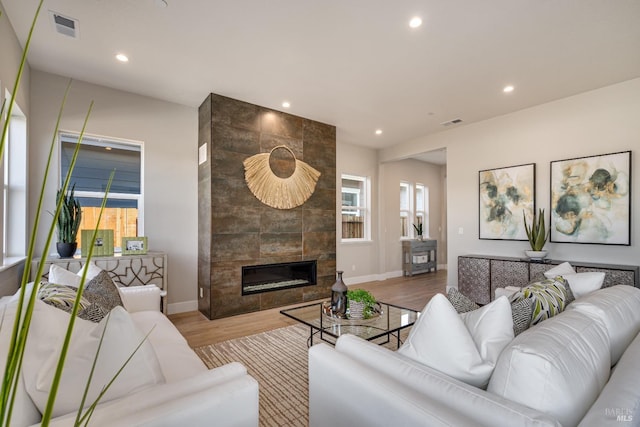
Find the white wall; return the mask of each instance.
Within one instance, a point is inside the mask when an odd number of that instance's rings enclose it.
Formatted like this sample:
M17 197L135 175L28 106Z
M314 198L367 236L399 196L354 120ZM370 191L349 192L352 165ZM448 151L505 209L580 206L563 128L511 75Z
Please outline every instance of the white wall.
M380 161L387 161L430 150L447 147L448 245L449 285L457 285L457 256L476 253L517 257L528 246L527 242L478 240L478 170L536 162L536 205L549 211L549 189L550 161L623 151L632 150L632 225L631 246L615 246L548 243L546 247L554 259L562 259L623 264L640 264L640 213L640 157L637 149L640 145L640 78L628 81L481 122L460 127L405 143L380 152ZM458 234L459 227L463 229L463 234Z
M375 280L378 280L378 274L382 272L378 263L379 234L377 225L378 219L378 196L377 192L378 180L378 174L377 151L362 147L338 142L336 149L336 174L337 194L336 207L337 211L336 228L338 232L337 253L337 270L344 270L345 283L352 284ZM369 177L371 186L371 197L372 219L371 241L365 242L340 242L341 226L341 193L340 188L342 174L348 174Z
M79 81L74 81L65 109L60 130L79 132L91 100L95 102L87 130L89 134L140 141L144 142L144 233L148 238L150 250L164 251L168 253L169 293L169 312L197 310L197 109L166 102ZM32 69L31 78L31 103L29 160L31 173L30 198L31 206L35 206L58 111L68 79ZM52 210L58 185L59 163L57 154L53 160L54 169L46 188L45 209ZM38 248L42 248L45 239L44 232L40 232ZM30 225L35 221L31 212ZM43 221L49 222L47 213Z
M0 105L4 101L5 89L12 93L22 54L22 48L8 19L0 2L0 9L3 13L0 17ZM0 264L0 296L12 294L18 289L21 278L23 262L4 267ZM29 83L30 69L27 63L23 72L22 83L19 89L16 99L16 103L28 119L30 117L29 112ZM0 200L0 209L3 209L1 198ZM0 238L2 238L2 231L0 227ZM0 119L0 125L4 123Z
M402 266L402 256L401 229L399 214L400 190L400 182L423 183L429 190L429 224L428 237L434 239L439 239L441 228L441 207L443 203L442 180L442 171L443 167L411 159L406 159L392 162L380 163L380 183L379 192L381 200L380 207L381 222L380 220L382 249L380 255L381 264L388 277L401 274Z

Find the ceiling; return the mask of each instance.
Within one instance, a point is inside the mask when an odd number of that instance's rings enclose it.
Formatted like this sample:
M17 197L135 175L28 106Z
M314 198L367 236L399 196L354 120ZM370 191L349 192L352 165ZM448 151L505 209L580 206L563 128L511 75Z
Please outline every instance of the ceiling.
M34 36L28 61L33 68L194 107L212 92L338 126L338 141L376 148L384 148L428 134L460 126L640 76L640 1L636 0L402 0L166 0L168 7L158 7L162 0L46 0ZM0 0L22 44L25 40L38 0ZM79 20L78 40L55 32L48 10ZM423 18L423 26L413 29L408 26L410 18L417 15ZM130 62L121 64L113 57L119 52L128 55ZM442 123L458 118L464 122L444 128ZM510 83L516 89L508 95L501 90ZM287 111L280 105L285 99L292 104Z

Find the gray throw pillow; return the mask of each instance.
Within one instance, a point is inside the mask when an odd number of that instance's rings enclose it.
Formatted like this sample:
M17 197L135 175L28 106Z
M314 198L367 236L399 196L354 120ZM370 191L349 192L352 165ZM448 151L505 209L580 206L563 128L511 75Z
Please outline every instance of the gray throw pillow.
M94 308L92 311L92 318L90 320L99 322L104 316L117 306L123 306L117 287L113 282L107 272L103 270L86 284L83 295L90 302L99 306L100 310ZM103 313L101 317L99 313Z
M532 316L533 309L532 307L533 301L527 298L527 299L518 300L511 303L512 315L513 320L514 336L516 336L528 329L530 325Z
M472 311L478 309L480 306L463 294L459 292L456 288L450 288L447 294L447 298L452 305L458 313L463 313Z

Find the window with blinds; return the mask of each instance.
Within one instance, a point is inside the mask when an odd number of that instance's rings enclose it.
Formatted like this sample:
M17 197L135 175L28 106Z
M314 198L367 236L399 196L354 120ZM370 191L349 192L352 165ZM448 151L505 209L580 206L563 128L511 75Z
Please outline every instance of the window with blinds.
M138 142L94 137L84 135L69 186L75 186L75 196L80 200L83 216L80 229L94 229L96 224L110 174L115 170L114 177L100 224L100 229L114 229L114 247L116 252L120 252L122 237L144 236L142 211L143 191L143 144ZM60 182L62 183L67 176L75 147L79 134L60 133Z

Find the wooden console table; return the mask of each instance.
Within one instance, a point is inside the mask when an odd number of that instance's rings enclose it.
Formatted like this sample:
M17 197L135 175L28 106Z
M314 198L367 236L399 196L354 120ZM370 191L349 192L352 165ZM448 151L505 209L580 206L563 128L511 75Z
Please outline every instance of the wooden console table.
M92 257L91 261L107 272L116 285L127 287L153 284L161 288L162 304L162 310L166 315L167 311L166 295L168 290L167 253L149 251L146 255L120 255L105 257ZM41 280L47 280L51 263L75 273L78 272L86 262L86 258L79 257L67 258L50 257L46 259ZM31 266L31 280L35 281L34 277L41 259L35 258Z
M437 272L437 240L402 240L403 274L405 276L411 276L416 273L430 272L432 268Z
M481 255L458 256L458 287L461 292L480 304L486 304L493 300L496 289L508 286L523 287L532 281L544 279L544 272L565 261L559 260L532 261L525 258L505 257ZM568 261L577 272L600 271L605 273L603 287L619 284L623 284L640 287L640 267L632 265L621 265Z

